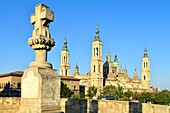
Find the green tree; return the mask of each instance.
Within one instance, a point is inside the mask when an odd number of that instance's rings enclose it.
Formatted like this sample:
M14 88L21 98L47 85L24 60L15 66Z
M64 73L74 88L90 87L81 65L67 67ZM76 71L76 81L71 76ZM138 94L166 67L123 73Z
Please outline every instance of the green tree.
M122 88L119 84L118 87L116 89L115 94L115 98L118 100L122 99L124 95L123 90L124 90L123 87Z
M153 104L154 100L154 96L153 93L147 92L143 92L139 94L137 94L137 99L142 102L144 103L148 102L152 102Z
M61 80L61 84L60 95L61 98L67 98L71 97L74 93L68 88L66 84L64 84Z
M85 98L84 94L80 93L82 94L75 94L70 97L73 98L81 99Z
M155 104L168 105L169 105L170 101L170 91L166 90L162 90L162 91L157 94L156 93L155 100Z
M114 96L115 95L116 87L111 85L107 86L106 85L103 89L102 95L110 96Z
M97 91L97 87L93 86L90 86L87 91L87 95L85 95L90 97L91 100L94 96L96 96Z
M128 100L128 102L133 95L133 92L129 90L128 91L124 93L125 100Z

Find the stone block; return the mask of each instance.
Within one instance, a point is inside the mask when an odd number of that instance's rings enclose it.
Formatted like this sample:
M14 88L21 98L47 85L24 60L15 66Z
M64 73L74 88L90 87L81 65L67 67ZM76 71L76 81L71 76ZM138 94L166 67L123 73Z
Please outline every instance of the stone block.
M53 112L51 111L59 112L60 108L59 106L60 100L60 78L57 74L57 70L54 70L49 68L31 67L24 71L24 75L22 77L22 83L21 100L21 104L20 113L30 113Z

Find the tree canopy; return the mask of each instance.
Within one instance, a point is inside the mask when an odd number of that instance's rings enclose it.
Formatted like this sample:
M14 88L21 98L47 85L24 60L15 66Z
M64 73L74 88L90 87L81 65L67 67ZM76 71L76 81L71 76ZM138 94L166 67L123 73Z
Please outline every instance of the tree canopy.
M61 84L60 97L63 98L67 98L71 97L74 93L68 88L66 84L64 84L61 80Z
M91 100L94 96L96 96L97 91L97 87L93 86L90 86L87 91L87 95L85 95L90 97Z

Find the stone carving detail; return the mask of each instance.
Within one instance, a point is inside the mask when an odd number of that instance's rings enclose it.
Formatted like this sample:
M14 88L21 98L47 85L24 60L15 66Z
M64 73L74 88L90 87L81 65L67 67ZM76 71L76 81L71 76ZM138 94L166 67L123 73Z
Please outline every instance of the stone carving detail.
M43 37L39 37L31 38L28 40L28 45L29 43L30 47L31 45L34 50L44 49L48 51L50 51L51 47L53 47L55 44L54 40L50 38L48 38L41 36Z
M28 44L35 50L45 50L50 51L51 49L55 44L54 40L52 38L51 40L50 30L49 32L49 27L50 21L51 23L54 19L54 14L50 9L50 8L42 4L38 4L35 9L35 14L32 14L31 19L31 24L35 25L34 26L34 29L32 33L32 37L28 40Z
M51 64L47 62L47 52L50 51L53 46L55 46L55 42L53 38L52 40L50 33L49 28L50 21L51 23L54 19L54 14L50 9L50 8L42 4L37 4L35 8L35 13L31 15L31 24L35 25L34 26L34 29L32 33L32 37L28 39L28 45L30 45L35 51L35 61L30 64L30 67L37 67L48 68L52 68L52 66Z

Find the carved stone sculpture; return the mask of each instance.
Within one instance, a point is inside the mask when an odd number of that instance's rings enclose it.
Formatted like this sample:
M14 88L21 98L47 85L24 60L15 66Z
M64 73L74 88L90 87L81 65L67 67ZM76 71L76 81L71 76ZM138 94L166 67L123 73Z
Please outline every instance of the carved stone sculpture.
M51 49L55 44L54 40L51 37L49 29L49 25L54 19L54 14L50 9L50 8L42 4L38 4L35 9L35 14L32 14L31 19L31 25L32 23L34 25L34 29L32 33L32 37L30 39L29 37L28 44L35 50L36 54L36 57L35 62L31 63L30 66L35 67L45 67L52 68L52 65L49 63L47 63L47 52L51 50Z

